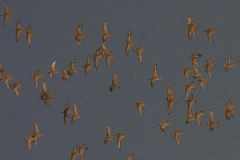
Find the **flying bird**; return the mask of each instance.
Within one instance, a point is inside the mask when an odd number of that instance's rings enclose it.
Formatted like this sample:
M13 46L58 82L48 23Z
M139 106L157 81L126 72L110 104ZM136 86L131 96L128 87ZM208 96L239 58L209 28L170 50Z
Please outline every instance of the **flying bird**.
M8 82L8 80L13 79L13 76L10 76L7 74L6 73L2 79L9 89L10 87L10 86Z
M133 50L133 51L137 52L137 55L141 63L143 62L142 59L141 51L142 53L142 51L146 51L146 49L140 47Z
M141 116L143 116L142 111L142 106L147 104L142 102L144 100L140 100L136 103L134 104L137 106L137 110L138 110Z
M73 113L73 110L69 110L69 103L68 100L64 110L61 112L64 113L64 124L66 124L68 117L68 113Z
M29 47L31 46L31 35L35 35L36 32L34 30L32 33L31 28L31 26L29 25L27 29L27 30L28 31L23 34L27 35L27 39Z
M188 73L188 72L192 72L194 70L187 68L189 67L185 67L181 72L183 72L185 77L189 82L190 80Z
M85 67L85 77L88 73L88 72L91 67L94 67L94 65L91 65L90 59L90 55L89 54L86 62L86 64L82 67Z
M51 70L47 72L49 73L52 78L54 74L58 74L60 73L55 71L55 66L57 61L54 61L50 68L51 68Z
M107 25L106 21L104 21L103 28L103 33L100 35L103 36L103 42L106 42L106 38L109 37L113 36L111 35L113 34L109 34L107 30Z
M119 137L117 138L117 142L119 150L121 149L121 142L122 138L127 137L129 136L124 134L126 132L121 132L115 135L115 136Z
M5 11L2 15L3 17L4 15L4 27L6 25L8 21L8 17L13 17L13 13L9 13L9 10L7 2L5 2L5 9L4 7Z
M23 87L23 83L19 83L18 81L15 81L14 84L13 84L9 86L13 87L13 91L15 92L18 97L20 97L20 95L18 91L18 87Z
M112 85L108 87L110 87L110 91L111 91L115 88L121 88L121 86L117 85L117 72L116 72L112 80Z
M213 43L212 36L211 38L212 33L217 33L217 29L216 31L215 28L210 28L207 30L204 31L208 34L207 35L208 39Z
M116 139L115 138L111 136L111 130L109 124L107 126L107 137L104 138L105 142L104 140L104 144L105 144L110 140Z
M153 72L153 77L152 77L148 80L151 80L151 87L153 87L155 83L156 80L160 80L163 78L157 77L157 65L155 65Z
M82 23L79 27L78 25L78 28L75 30L77 31L74 35L78 43L79 48L81 44L81 37L86 36L86 33L82 32L81 29L83 25Z
M213 131L214 129L215 124L217 127L219 124L219 122L215 122L214 119L213 113L211 109L210 112L210 123L207 124L210 126L210 130Z
M131 45L136 45L136 42L132 42L131 39L131 31L129 31L129 33L127 37L127 42L123 44L126 45L126 54L127 56L130 50Z
M71 63L70 65L70 69L67 71L69 76L70 76L74 73L79 73L80 71L75 69L75 58L74 58Z
M209 59L208 61L207 59L207 64L203 66L203 67L207 68L204 70L212 77L213 77L210 71L210 70L212 67L216 67L216 64L212 64L211 61L217 60L215 59Z
M169 121L164 121L161 123L158 124L161 125L161 129L164 135L166 135L165 130L165 126L170 126L170 125Z
M231 61L231 57L230 54L227 62L228 63L223 66L227 67L225 69L226 73L228 71L230 67L235 67L235 64L232 64Z
M24 34L25 30L26 29L21 29L20 22L20 20L18 19L16 27L18 27L12 32L16 32L16 42L17 42L20 36L20 32L23 32Z
M170 133L174 135L174 138L179 145L181 145L178 137L179 134L184 134L184 132L177 131L173 131L175 132Z
M78 115L77 110L77 106L75 102L74 104L73 115L71 115L72 120L71 123L73 124L76 120L78 118L82 118L82 116Z
M43 73L39 73L39 71L40 70L36 71L32 74L30 75L34 77L34 83L37 89L38 87L38 79L39 77L43 77Z

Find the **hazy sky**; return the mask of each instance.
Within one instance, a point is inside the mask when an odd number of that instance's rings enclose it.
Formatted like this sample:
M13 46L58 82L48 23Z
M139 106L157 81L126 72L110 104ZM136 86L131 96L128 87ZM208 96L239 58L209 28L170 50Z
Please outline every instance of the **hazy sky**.
M75 143L83 144L90 149L84 152L86 160L124 160L128 154L134 152L132 159L138 160L177 159L181 160L224 159L236 159L240 157L239 117L239 61L239 26L240 4L238 0L226 1L201 0L169 1L124 0L118 1L103 0L54 0L48 1L8 0L9 11L15 15L8 20L7 26L3 26L3 17L1 17L0 42L1 50L0 57L4 68L14 79L9 81L10 85L18 80L25 85L19 89L20 98L1 81L0 86L1 115L0 120L0 159L37 160L72 159L68 154L72 152ZM199 86L196 79L190 78L197 87L191 92L198 101L193 107L192 112L202 111L206 114L200 118L202 126L198 125L196 120L186 124L184 119L187 115L187 104L185 100L185 90L181 87L189 83L180 71L186 67L194 68L189 55L198 52L202 57L198 58L199 70L209 80L205 90ZM107 38L106 46L116 57L111 59L112 69L109 69L104 59L99 59L99 69L91 68L87 76L84 76L84 67L88 54L93 55L102 42L101 34L104 19L107 23L108 32L113 36ZM77 102L78 112L84 118L78 119L73 125L69 114L68 122L64 125L62 109L63 111L67 100L70 104L70 109L73 109L73 103ZM21 34L19 39L16 43L14 30L19 17L22 28L26 29L30 23L32 31L36 31L36 35L32 35L32 46L28 47L26 35ZM106 135L107 123L111 126L112 136L126 130L129 138L122 138L122 148L119 152L116 140L112 140L105 144L103 139ZM38 123L39 131L45 135L38 138L38 146L32 143L32 153L27 149L26 141L22 139L33 132L35 119ZM167 104L164 96L167 92L167 85L170 81L172 88L172 92L177 95L178 104L174 104L170 115L167 115ZM42 80L46 82L48 91L56 90L52 95L56 100L49 101L51 107L46 106L40 99ZM60 78L63 68L70 64L74 57L76 61L74 67L81 71L65 81ZM189 40L186 30L188 14L199 26L197 36ZM236 116L227 121L223 112L228 98L236 105ZM82 31L87 34L82 40L81 48L77 46L77 42L73 36L78 26L83 23ZM132 41L137 42L136 46L131 47L129 55L127 57L124 44L130 29L132 33ZM206 74L204 66L208 59L216 59L217 68L211 68L212 77ZM221 124L211 132L208 125L210 108L213 112L215 120ZM158 75L163 80L156 81L153 89L148 79L152 76L154 67L157 63L158 69ZM30 75L37 70L44 74L43 78L39 78L39 89L35 88L33 79ZM118 73L117 82L123 87L110 92L109 87L116 71ZM52 78L47 74L53 61L57 61L55 69L61 73ZM135 104L139 100L146 100L147 105L142 107L144 117L140 116ZM158 124L164 120L170 121L171 125L166 128L166 135L163 135ZM237 65L226 73L224 67L230 54L232 58L232 63ZM131 50L140 47L147 49L142 53L143 63L140 63L136 53ZM181 146L177 144L170 133L177 130L184 132L179 138ZM209 40L205 32L209 27L216 28L218 33L212 34L213 44ZM4 13L4 1L0 1L1 14ZM80 155L75 160L81 160Z

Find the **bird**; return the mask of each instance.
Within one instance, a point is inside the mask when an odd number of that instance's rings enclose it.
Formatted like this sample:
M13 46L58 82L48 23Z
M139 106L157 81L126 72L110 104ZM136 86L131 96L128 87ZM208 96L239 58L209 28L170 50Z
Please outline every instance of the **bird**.
M49 71L48 70L48 75L49 73L52 78L54 74L58 74L60 73L55 71L55 66L57 61L54 61L50 68L52 69Z
M37 138L35 137L33 137L29 135L28 137L24 137L24 138L26 141L26 143L29 149L29 151L32 151L31 142L32 141L33 141L37 142Z
M194 53L192 54L188 57L192 57L192 61L193 67L197 58L198 57L202 57L202 55L197 53Z
M136 103L134 104L137 106L137 110L138 110L141 116L143 116L142 111L142 109L141 109L143 105L146 105L146 103L141 102L144 100L140 100Z
M100 52L103 57L105 57L105 52L106 54L111 51L109 50L107 50L106 47L106 41L103 41L101 45L101 49Z
M214 129L215 124L217 127L219 124L219 122L215 122L214 119L213 113L211 109L210 112L210 123L207 124L210 126L210 130L213 131Z
M109 37L113 36L111 35L113 34L109 34L107 30L107 24L105 20L104 19L103 28L103 33L100 35L103 36L103 42L106 42L106 38Z
M31 35L35 35L36 33L34 30L32 33L31 28L31 26L29 25L27 29L27 30L28 31L23 34L27 35L27 39L29 47L31 46Z
M178 137L179 134L184 134L184 132L177 131L173 131L175 132L170 133L174 135L174 138L179 145L181 145L179 140Z
M117 138L118 136L117 141L117 142L119 150L121 149L121 141L123 137L128 137L128 135L123 134L126 132L121 132L115 135Z
M17 42L20 36L20 32L23 32L24 34L25 30L26 29L21 29L20 22L20 20L18 19L16 27L18 27L12 32L16 32L16 42Z
M83 154L84 149L85 150L88 150L88 147L84 147L84 144L82 144L76 149L79 150L80 156L81 156L83 160L85 160L85 158Z
M202 75L198 81L197 81L202 88L205 89L207 88L202 84L204 83L208 83L208 80L206 78L205 80L203 76Z
M198 76L200 76L203 75L198 72L198 61L194 61L194 73L192 73L193 78L197 79L195 78Z
M77 111L77 107L76 102L74 104L73 115L71 115L72 120L71 123L73 124L76 120L78 118L82 118L82 116L78 115Z
M98 67L99 58L101 57L104 57L104 55L98 53L100 53L100 47L94 52L96 53L92 56L94 59L94 65L97 71Z
M110 59L117 56L111 54L111 51L107 52L104 56L106 58L106 62L109 68L111 69L111 66Z
M167 91L167 95L165 95L166 100L169 101L170 98L174 98L177 96L174 94L172 94L171 89L171 83L168 83Z
M64 112L64 124L66 124L68 117L68 113L73 113L73 110L69 110L69 102L67 101L65 108L62 112L63 114Z
M67 77L71 77L71 75L69 75L67 70L69 66L69 65L63 69L63 74L59 76L64 80L67 81L66 79Z
M13 17L13 13L9 13L9 10L7 2L5 2L5 9L4 7L5 11L2 15L3 17L4 15L4 27L6 25L8 21L8 17Z
M74 147L72 152L68 154L71 156L71 160L75 160L75 158L78 154L79 155L81 154L77 152L77 147L78 149L77 145L77 143Z
M44 99L44 103L50 107L51 107L49 103L47 102L50 100L54 100L53 96L52 98L51 95L47 95L42 99Z
M23 87L23 83L19 83L18 81L15 81L14 84L13 84L9 86L13 87L13 91L15 92L18 97L20 97L20 95L18 91L18 87Z
M76 39L78 41L78 45L80 48L81 42L81 37L86 36L86 33L82 32L81 29L83 25L82 23L79 27L78 25L78 28L75 30L77 31L74 35Z
M217 33L217 29L216 31L215 28L210 28L207 30L204 31L208 34L207 35L208 39L213 43L212 36L211 38L212 33Z
M80 71L75 69L75 58L74 58L71 63L70 65L70 69L67 71L69 76L70 76L74 73L79 73Z
M157 65L155 65L153 72L153 77L152 77L148 80L151 80L151 87L153 87L155 83L156 80L160 80L163 78L157 77Z
M121 88L121 86L117 85L117 71L113 77L112 81L112 85L110 86L108 87L110 87L110 91L111 91L115 88Z
M1 80L2 74L7 74L9 72L4 70L3 71L2 61L0 59L0 82L2 79Z
M181 72L183 72L185 77L189 82L190 80L190 79L188 75L188 72L192 72L194 70L187 68L189 67L185 67Z
M235 67L235 64L232 64L231 61L231 57L230 54L227 62L228 63L223 66L227 67L225 69L226 73L228 71L230 67Z
M188 113L186 119L185 117L186 123L187 125L191 120L195 120L195 117L192 117L191 113Z
M39 73L39 71L40 70L36 71L32 74L30 75L34 77L34 83L37 89L38 87L38 79L39 77L43 77L43 73Z
M40 94L41 100L45 99L47 97L51 97L51 95L54 91L54 90L50 92L47 92L47 88L46 83L43 79L43 82L42 85L43 83L42 88L42 94Z
M170 126L170 125L169 121L161 121L163 122L158 124L161 126L161 129L164 135L166 135L165 130L165 126Z
M207 68L204 70L212 77L213 77L210 71L210 70L212 67L216 67L216 64L212 64L211 61L217 60L215 59L209 59L208 61L207 59L207 64L203 66L203 67Z
M226 107L223 108L226 109L223 113L227 114L226 115L226 119L229 120L230 120L230 116L232 116L234 119L234 115L232 115L236 113L236 111L231 110L236 107L234 106L236 105L232 105L230 99L230 97L227 102Z
M198 111L194 113L191 114L195 115L195 119L200 126L202 126L202 125L199 118L200 118L201 115L205 115L204 114L202 111Z
M195 23L193 23L197 21L192 21L190 16L188 16L187 28L186 31L188 32L188 36L190 40L192 38L192 34L196 37L197 37L196 32L197 32L197 28L199 28L199 24L194 25L196 24Z
M127 157L126 156L127 160L131 160L131 156L135 153L130 153Z
M126 45L126 54L127 56L130 50L131 45L136 45L136 42L132 42L131 39L131 31L129 31L129 33L127 37L127 42L123 44Z
M174 100L174 98L171 98L167 101L165 102L168 103L168 116L170 114L173 104L174 103L178 103L178 100Z
M193 103L197 103L197 99L193 99L193 94L190 95L192 96L188 97L190 98L185 101L186 102L188 103L188 107L187 114L191 114L192 107Z
M192 88L194 90L196 87L196 85L192 85L193 82L192 82L190 83L189 83L181 88L185 88L185 93L186 101L188 99L189 93Z
M94 65L91 65L90 59L90 55L89 54L86 62L86 64L82 67L85 67L85 76L87 76L88 72L91 67L94 67Z
M8 82L8 80L13 79L13 76L10 76L7 74L6 73L2 79L9 89L10 87L10 86Z
M111 130L109 124L107 126L107 137L104 138L105 142L104 140L104 144L105 144L110 140L116 139L115 138L111 136Z
M142 53L142 51L146 51L146 49L140 47L133 50L133 51L137 52L137 55L141 63L143 62L142 59L141 51Z
M38 126L36 121L35 120L34 131L32 134L29 135L36 138L36 140L33 140L37 146L37 142L34 141L36 141L38 137L43 136L44 136L44 134L39 132Z

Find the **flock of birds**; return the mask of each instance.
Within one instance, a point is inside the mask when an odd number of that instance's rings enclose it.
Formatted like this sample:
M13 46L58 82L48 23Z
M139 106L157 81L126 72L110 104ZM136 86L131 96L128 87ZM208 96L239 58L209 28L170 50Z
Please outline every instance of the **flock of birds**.
M103 27L103 32L101 35L103 39L102 46L98 48L93 56L94 60L94 66L90 62L90 54L88 57L86 63L83 67L85 67L85 76L87 76L88 72L91 67L98 69L98 62L100 57L106 58L107 65L111 68L110 59L115 56L111 54L112 51L106 49L106 41L107 37L111 37L113 35L108 33L107 28L107 24L104 20ZM197 99L193 99L193 94L189 95L191 89L195 90L196 85L191 82L184 86L185 92L186 101L188 105L186 121L187 125L191 120L196 120L198 124L202 126L200 120L200 116L205 114L201 111L193 113L191 112L193 103L197 103ZM198 63L197 58L203 55L195 53L189 56L192 58L193 70L187 67L182 70L186 79L190 81L188 73L193 72L191 76L196 79L199 75L199 80L197 81L202 88L205 89L204 83L208 83L208 79L204 79L204 75L198 72ZM8 81L14 77L8 75L8 71L3 69L2 61L0 59L0 80L3 80L8 88L13 87L13 91L20 97L20 95L18 91L18 87L23 87L23 84L17 81L10 85L9 85ZM24 138L30 151L32 151L31 142L33 141L37 146L37 138L45 134L39 132L38 126L35 120L34 130L35 131L28 136ZM73 110L69 110L69 104L68 100L65 109L61 112L64 113L64 125L67 121L69 113L72 113L71 117L72 119L71 123L73 124L77 118L82 118L82 116L78 115L76 102L74 106ZM31 46L31 35L35 35L35 31L32 32L29 24L26 33L25 29L21 29L19 18L17 24L17 29L13 30L16 32L16 41L18 41L21 32L27 35L27 39L29 47ZM172 109L173 103L178 103L178 100L175 100L176 96L174 93L173 95L171 89L171 85L169 82L167 89L167 94L165 95L166 101L168 104L168 116ZM46 82L43 81L42 89L42 93L40 94L41 100L44 100L44 103L50 107L49 101L54 99L51 95L55 91L47 92ZM199 24L195 24L195 21L191 20L190 16L188 16L187 30L189 39L191 39L193 34L196 38L197 28L199 28ZM79 73L79 70L75 70L75 57L70 65L70 69L68 70L69 65L63 69L63 73L60 77L66 81L66 78L71 76L74 73ZM88 147L84 147L84 144L82 144L78 147L77 143L73 149L73 151L69 154L72 158L72 160L75 160L75 157L79 155L84 159L83 151L88 149ZM230 120L230 116L234 117L233 114L237 111L232 110L236 106L231 104L230 98L229 98L226 105L224 113L226 114L226 119ZM75 30L77 31L74 35L78 43L79 48L81 44L81 38L87 34L81 31L83 24L82 24ZM131 45L136 45L136 42L132 42L131 37L131 31L129 31L127 38L127 42L123 44L126 45L126 56L129 53ZM204 67L206 68L205 70L209 76L213 77L210 71L211 68L216 67L216 64L211 63L216 59L209 59ZM9 13L8 4L5 1L5 13L1 14L4 16L4 27L7 23L9 17L13 17L13 13ZM215 122L212 109L210 111L210 123L208 123L212 132L214 130L214 126L218 126L220 122ZM153 71L153 76L148 80L151 80L151 87L153 87L156 80L159 80L163 79L157 76L157 64ZM121 148L121 139L129 136L123 133L126 132L121 132L115 135L117 138L117 144L120 151ZM38 87L38 78L43 77L43 73L39 73L39 70L30 75L34 77L34 83L37 89ZM109 123L107 126L107 135L104 139L104 144L116 138L111 136L111 131ZM121 86L117 84L117 71L112 80L112 85L109 86L111 91L116 88L121 88ZM209 40L213 42L211 35L218 32L214 28L210 28L205 31ZM50 66L51 70L47 72L52 78L54 74L60 74L55 69L56 61ZM141 116L143 116L142 110L142 106L147 104L140 100L135 104ZM133 51L137 52L137 56L142 64L142 57L141 52L146 50L140 47L133 50ZM165 127L170 125L170 122L166 121L163 121L159 124L163 133L165 136ZM178 136L180 134L184 134L184 132L178 131L174 131L170 133L173 134L176 141L180 146L180 142ZM231 64L231 57L230 55L227 62L228 63L224 65L226 73L230 67L235 67L235 64ZM132 153L127 156L127 160L131 160ZM192 117L193 114L196 117ZM4 74L4 77L1 76Z

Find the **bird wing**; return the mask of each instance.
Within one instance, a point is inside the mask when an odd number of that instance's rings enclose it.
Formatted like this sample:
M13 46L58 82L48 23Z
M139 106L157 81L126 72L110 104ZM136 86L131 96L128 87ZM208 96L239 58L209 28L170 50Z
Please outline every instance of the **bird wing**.
M175 133L174 138L179 145L180 145L180 142L178 138L178 134L176 134Z
M39 133L39 131L38 126L36 121L35 120L34 131L35 133Z
M119 150L121 149L121 139L123 139L119 136L117 140L117 142Z
M99 59L100 58L96 57L94 59L94 64L96 68L97 69L98 69L98 65Z
M82 33L81 29L83 25L82 23L76 30L80 35Z
M142 105L138 105L137 109L139 112L141 116L143 116L142 111L141 109Z
M107 136L111 136L111 130L109 125L108 123L107 130Z
M134 154L132 153L130 154L126 157L128 159L126 160L131 160L131 156Z
M7 24L8 20L8 16L4 16L4 26Z
M9 13L9 10L8 5L5 1L5 13Z
M131 32L130 30L127 38L127 42L131 42Z
M57 61L53 62L53 64L51 66L51 70L55 71L55 66Z
M77 107L76 103L74 103L74 107L73 112L74 115L78 115L77 111Z
M16 87L13 89L17 96L19 97L20 95L17 89L19 88Z
M85 66L85 77L87 75L90 68L89 66Z
M231 64L231 58L230 54L227 62L229 64Z
M167 94L172 94L171 89L171 84L169 82L167 89Z
M110 58L112 57L109 56L107 57L106 58L106 62L109 67L110 69L111 67Z
M71 63L70 66L71 69L74 69L75 62L75 58L74 58Z
M2 65L2 61L0 59L0 69L3 69Z
M43 79L43 83L42 88L43 93L47 93L47 90L46 83Z
M166 134L165 131L165 125L161 125L161 129L164 135Z
M30 24L27 28L27 32L31 32L31 27Z
M142 57L140 49L138 52L137 50L137 55L141 63L142 63Z
M207 36L210 41L213 42L212 37L211 39L211 34L213 33L210 32L206 34L208 35Z
M28 147L30 151L32 151L31 142L31 140L27 140L27 142L26 142Z
M157 77L157 65L156 65L153 72L153 77Z
M205 71L212 77L212 75L210 71L210 67L206 67Z
M117 79L116 81L117 77L117 72L116 72L112 80L112 84L117 84Z
M90 61L90 56L89 54L86 62L87 64L91 64Z
M103 32L107 34L108 34L107 28L107 24L104 20L103 28Z
M210 122L214 122L214 118L212 110L210 110Z
M130 50L131 45L126 45L126 50L127 56Z
M21 29L20 22L20 20L18 19L16 27L18 28L16 29Z

